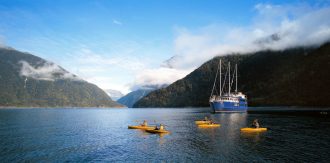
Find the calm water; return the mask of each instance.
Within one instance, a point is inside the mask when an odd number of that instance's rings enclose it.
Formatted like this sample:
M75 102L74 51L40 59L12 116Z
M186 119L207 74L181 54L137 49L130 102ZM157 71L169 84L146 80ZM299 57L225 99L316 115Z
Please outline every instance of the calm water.
M319 117L261 114L210 114L208 109L197 108L193 109L73 109L0 109L0 162L35 161L134 161L140 162L153 161L169 161L173 162L192 161L196 162L209 161L243 161L247 162L256 161L286 161L327 162L330 158L330 120L326 117ZM144 119L151 122L164 123L172 133L161 136L147 133L137 130L128 130L126 125L132 125ZM262 125L271 129L267 132L258 134L245 134L240 132L240 128L246 126L257 117ZM205 118L203 116L209 116L223 126L219 128L211 129L200 129L195 126L194 120Z

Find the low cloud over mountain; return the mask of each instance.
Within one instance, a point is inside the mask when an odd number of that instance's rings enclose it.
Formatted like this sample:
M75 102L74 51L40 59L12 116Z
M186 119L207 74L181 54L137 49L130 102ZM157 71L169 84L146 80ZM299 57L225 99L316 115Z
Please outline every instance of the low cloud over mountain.
M297 6L285 5L257 4L254 9L256 13L254 20L251 24L244 26L233 26L225 24L213 24L197 29L187 29L183 27L177 29L177 36L175 40L175 51L176 55L163 63L168 67L179 70L195 68L210 59L216 56L220 56L233 53L249 53L267 49L274 50L283 50L294 47L301 46L318 46L330 40L330 19L328 18L330 14L330 7L323 7L311 6L303 4Z
M57 65L53 63L49 62L41 63L40 66L36 67L35 67L31 65L27 62L23 60L22 60L18 63L22 66L20 71L20 75L22 76L29 77L39 80L46 80L53 81L57 79L63 79L82 80L75 75L71 73L64 70L64 69Z

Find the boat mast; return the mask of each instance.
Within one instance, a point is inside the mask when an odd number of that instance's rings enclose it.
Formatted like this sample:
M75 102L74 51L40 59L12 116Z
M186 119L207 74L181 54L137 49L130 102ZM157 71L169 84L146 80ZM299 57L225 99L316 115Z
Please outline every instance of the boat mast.
M229 61L228 66L229 78L228 82L229 82L228 95L230 95L231 88L231 84L230 79L231 79L230 74L230 63Z
M219 69L220 69L219 73L220 77L219 84L219 95L221 98L222 93L222 89L220 88L222 88L221 81L222 80L221 75L221 58L220 60L219 63L220 61L219 65Z
M219 69L219 66L217 69L216 75L214 81L213 88L212 86L212 91L210 97L211 98L213 94L215 87L216 82Z
M237 94L237 81L238 83L237 78L237 63L235 66L236 73L235 71L236 75L236 87L235 91Z

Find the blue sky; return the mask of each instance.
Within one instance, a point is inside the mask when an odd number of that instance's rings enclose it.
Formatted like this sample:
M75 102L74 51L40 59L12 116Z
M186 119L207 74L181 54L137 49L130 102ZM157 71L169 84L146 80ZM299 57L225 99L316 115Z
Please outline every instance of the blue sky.
M329 2L325 0L311 1L259 1L209 0L142 0L136 1L128 0L12 0L0 0L0 43L22 51L26 51L56 63L84 79L97 85L102 88L119 90L125 93L145 85L168 84L186 75L201 64L214 56L237 51L241 52L257 50L261 48L250 45L251 39L245 38L241 35L249 36L254 39L261 39L274 32L283 31L293 26L300 29L293 31L288 40L301 39L301 33L297 32L302 30L309 31L315 30L314 27L301 28L300 26L311 17L316 15L315 25L324 27L321 34L314 33L305 39L315 40L314 36L321 39L316 44L327 39L329 23L325 17L328 12ZM279 49L286 48L283 44L292 46L301 45L292 41L264 47ZM302 45L315 43L306 41Z

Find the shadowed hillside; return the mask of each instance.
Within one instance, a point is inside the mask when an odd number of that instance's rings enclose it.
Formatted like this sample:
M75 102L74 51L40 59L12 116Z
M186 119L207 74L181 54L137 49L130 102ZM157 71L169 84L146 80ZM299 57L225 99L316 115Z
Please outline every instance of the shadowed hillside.
M131 92L117 100L117 102L131 108L135 102L139 100L145 96L149 93L155 89L138 89L138 90Z
M95 85L82 80L55 64L30 54L20 52L13 49L5 48L0 48L0 106L5 107L9 106L30 107L117 107L121 105L111 100L111 98L102 90Z
M264 51L251 54L241 55L230 55L221 57L224 63L231 61L232 65L237 62L238 66L239 79L238 89L248 96L249 106L326 106L330 106L330 44L328 43L318 48L298 48L281 51ZM133 107L174 107L197 106L209 106L208 100L211 92L218 62L220 58L218 57L205 63L200 67L182 79L177 81L169 86L165 88L158 90L152 92L137 102Z

